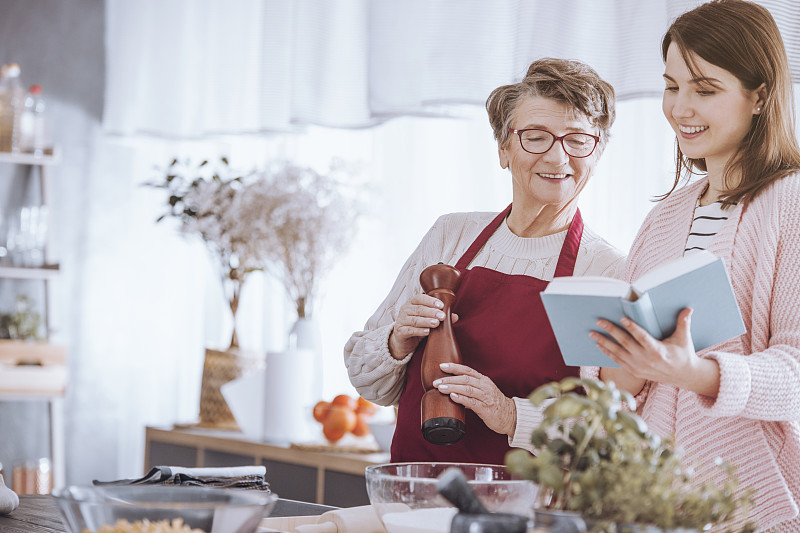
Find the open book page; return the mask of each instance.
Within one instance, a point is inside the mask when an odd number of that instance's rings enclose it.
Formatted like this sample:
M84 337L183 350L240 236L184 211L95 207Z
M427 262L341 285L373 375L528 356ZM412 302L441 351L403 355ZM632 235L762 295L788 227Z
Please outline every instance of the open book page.
M605 296L611 296L627 298L631 290L630 284L614 278L598 276L579 276L573 277L569 277L558 277L553 279L546 289L546 292L550 294L571 294Z
M679 277L691 271L695 270L716 260L717 258L713 253L703 250L690 255L681 257L671 261L663 263L643 275L635 281L632 285L634 292L640 295L649 290L666 282Z
M588 336L590 331L599 331L597 320L601 318L620 324L623 317L628 317L646 330L656 339L662 339L674 333L678 316L683 309L690 308L694 310L691 322L691 336L696 350L704 349L744 333L745 329L723 260L708 251L663 264L640 278L634 285L634 290L627 284L614 278L584 277L555 278L540 295L565 363L569 366L618 366L597 348L597 343ZM641 291L637 296L635 288Z

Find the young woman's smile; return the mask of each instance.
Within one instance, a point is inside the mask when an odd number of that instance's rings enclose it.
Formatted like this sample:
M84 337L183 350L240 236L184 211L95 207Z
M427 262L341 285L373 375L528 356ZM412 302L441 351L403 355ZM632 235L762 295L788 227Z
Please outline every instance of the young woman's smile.
M666 85L661 108L677 136L680 148L684 155L692 159L705 159L710 174L721 174L722 169L741 144L750 129L754 115L760 112L758 91L745 89L737 77L728 71L710 63L697 56L692 56L695 73L690 70L676 44L672 43L668 49L664 77Z
M679 124L679 133L682 138L687 139L693 139L698 137L708 130L708 126L697 126L685 125Z

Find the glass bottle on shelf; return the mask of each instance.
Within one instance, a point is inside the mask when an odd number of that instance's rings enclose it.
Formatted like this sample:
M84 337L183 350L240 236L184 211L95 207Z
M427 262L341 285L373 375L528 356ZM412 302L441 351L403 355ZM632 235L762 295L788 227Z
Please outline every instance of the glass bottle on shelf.
M0 266L10 263L11 259L8 248L8 241L9 231L8 227L10 218L3 210L1 205L0 208Z
M21 150L26 153L31 153L36 156L42 156L51 150L51 146L45 101L41 85L35 84L30 86L24 100L23 111L20 120L20 140Z
M21 148L20 143L20 121L24 103L25 91L20 79L21 70L18 64L10 63L0 68L0 152L19 152Z

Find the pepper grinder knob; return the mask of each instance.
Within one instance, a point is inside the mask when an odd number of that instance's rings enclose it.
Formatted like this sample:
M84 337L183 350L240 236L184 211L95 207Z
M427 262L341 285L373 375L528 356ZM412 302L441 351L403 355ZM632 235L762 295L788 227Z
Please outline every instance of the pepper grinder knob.
M453 332L451 310L461 278L460 272L452 266L440 263L426 268L420 275L420 283L425 293L442 301L444 305L442 310L446 316L437 327L430 330L422 356L421 369L422 384L425 391L421 403L422 432L425 439L432 444L445 445L457 443L464 435L466 429L465 420L465 408L451 400L449 396L438 391L433 385L433 381L448 376L440 368L441 363L462 363L461 354Z

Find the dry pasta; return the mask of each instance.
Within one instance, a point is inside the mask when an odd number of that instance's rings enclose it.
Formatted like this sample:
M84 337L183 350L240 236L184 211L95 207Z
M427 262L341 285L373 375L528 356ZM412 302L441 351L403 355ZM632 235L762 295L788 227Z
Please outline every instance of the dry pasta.
M113 526L109 525L104 525L95 532L85 528L82 533L205 533L203 530L190 528L189 526L184 524L182 518L174 518L171 523L167 520L152 522L146 519L132 522L122 519L117 521Z

